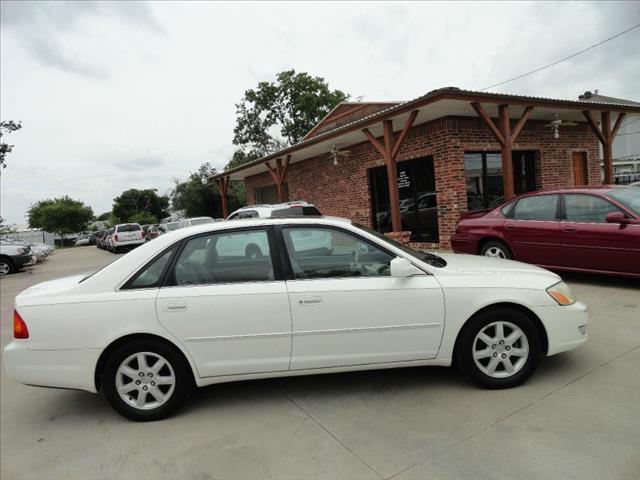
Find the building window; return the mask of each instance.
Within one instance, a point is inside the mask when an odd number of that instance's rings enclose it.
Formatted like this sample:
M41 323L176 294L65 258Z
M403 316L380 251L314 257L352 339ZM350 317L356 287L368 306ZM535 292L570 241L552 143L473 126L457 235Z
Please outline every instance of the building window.
M254 196L256 204L275 204L280 203L278 199L277 186L275 185L270 185L264 187L254 188ZM286 182L283 187L284 187L285 197L285 201L288 201L289 196L288 191L288 185Z
M495 207L503 202L503 185L502 162L500 153L483 152L477 153L468 151L464 156L467 196L468 210L472 211ZM536 189L535 168L535 151L517 151L512 154L514 180L514 190L516 194L532 191Z
M432 156L397 163L397 170L399 197L399 205L403 230L412 231L411 240L418 242L438 242L438 219L434 169ZM392 230L389 200L388 180L386 166L374 168L369 171L373 218L372 222L375 229L383 234Z

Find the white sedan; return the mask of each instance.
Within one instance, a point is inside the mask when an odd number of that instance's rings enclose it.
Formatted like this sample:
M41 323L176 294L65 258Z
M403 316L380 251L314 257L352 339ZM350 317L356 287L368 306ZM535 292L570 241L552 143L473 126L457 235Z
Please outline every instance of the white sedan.
M509 388L524 382L534 371L541 358L578 347L587 340L587 308L554 273L523 263L465 255L419 253L343 219L325 218L264 219L214 223L177 230L144 245L93 274L60 279L35 285L15 297L14 340L4 349L4 366L9 376L25 384L102 392L120 414L135 420L153 420L168 416L182 404L194 386L248 379L424 365L448 366L456 363L469 378L486 388ZM331 236L331 249L310 248L301 239L322 233ZM251 243L265 246L260 255L243 255Z

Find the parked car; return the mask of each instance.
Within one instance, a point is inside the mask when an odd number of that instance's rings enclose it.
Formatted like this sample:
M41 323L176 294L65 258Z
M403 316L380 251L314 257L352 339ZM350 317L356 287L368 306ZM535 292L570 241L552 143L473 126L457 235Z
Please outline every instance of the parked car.
M145 243L142 227L136 223L127 223L125 224L119 224L114 227L110 240L112 252L117 253L126 249L131 249L136 247Z
M82 234L80 235L79 235L74 243L74 246L87 246L93 243L92 240L92 235L88 234Z
M103 248L109 251L113 251L113 247L112 238L114 233L114 229L113 227L111 228L106 230L104 234L102 242L104 247Z
M159 225L151 225L146 232L145 237L144 237L147 242L156 238L163 233Z
M306 216L321 216L320 211L312 204L305 202L298 201L272 205L268 204L251 206L241 208L230 214L227 220L241 220L255 218L276 218ZM332 237L323 232L310 230L303 233L295 232L296 241L305 243L306 250L311 251L330 251L334 248ZM266 240L261 244L254 242L244 245L244 252L236 252L236 254L243 254L248 257L250 256L254 258L261 257L264 252L268 251L268 245ZM240 248L238 243L235 248Z
M0 276L4 276L17 271L30 263L34 262L33 254L28 246L18 245L10 241L4 239L0 241Z
M90 276L80 275L42 283L20 293L15 300L13 341L5 348L3 364L8 376L25 384L102 392L120 414L135 420L153 420L169 416L186 399L192 387L247 379L424 365L448 366L455 362L475 382L486 388L509 388L521 384L533 373L541 358L578 347L587 340L587 309L555 273L521 263L466 255L418 253L386 237L342 219L311 217L218 222L164 234ZM309 251L302 241L309 231L325 233L340 247L330 251ZM236 255L251 243L265 244L271 247L259 257Z
M226 220L232 220L254 218L275 218L299 216L321 216L321 212L313 205L304 201L294 201L278 204L265 204L243 207L235 211L228 216Z
M180 228L190 227L193 226L211 223L214 223L215 220L211 217L195 217L191 218L184 219L180 221Z
M640 277L640 189L628 186L593 186L554 189L525 194L497 208L469 214L458 222L451 242L454 252L476 254L505 259L513 259L558 270Z
M162 224L160 224L160 228L163 233L165 233L177 230L182 227L181 226L181 222L175 221L177 222L170 222Z

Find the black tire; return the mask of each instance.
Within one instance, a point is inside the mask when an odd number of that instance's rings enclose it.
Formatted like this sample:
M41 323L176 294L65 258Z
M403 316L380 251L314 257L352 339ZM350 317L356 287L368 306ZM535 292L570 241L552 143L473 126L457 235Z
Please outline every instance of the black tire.
M14 263L10 258L6 257L2 256L4 257L0 257L0 275L2 276L13 273L17 270Z
M105 363L102 379L102 388L106 399L115 410L123 416L133 421L153 421L165 418L173 414L186 400L193 389L194 383L190 367L179 352L175 348L160 341L143 339L134 341L125 344L116 349L108 358ZM163 404L155 408L145 410L137 408L125 402L117 391L116 380L119 367L126 359L133 355L142 352L148 352L163 357L173 370L175 381L171 395Z
M508 260L513 259L513 255L511 251L508 246L504 243L496 240L497 241L490 241L484 244L481 249L480 254L484 256L496 258L503 258ZM491 255L492 252L495 252L499 254L499 256Z
M477 315L468 322L463 329L456 347L455 362L465 375L479 386L490 389L500 389L516 387L526 381L533 373L539 364L542 354L542 342L539 331L531 318L524 313L516 309L508 307L497 307L481 313ZM501 363L503 370L495 373L506 375L502 378L496 378L482 371L473 358L474 344L479 333L486 327L490 330L495 322L506 322L514 325L519 328L524 335L529 350L526 359L515 373L509 376L503 363ZM487 349L492 352L487 363L494 357L498 356L496 361L501 362L500 357L507 354L508 361L517 364L519 357L511 357L509 353L504 351L504 346L498 345L497 354L494 350L492 345L487 345ZM515 344L514 350L523 346L524 339ZM479 340L477 346L483 345L483 340ZM479 362L484 363L484 358Z
M263 254L259 246L255 244L251 244L247 245L245 249L245 257L248 258L260 258L264 255Z

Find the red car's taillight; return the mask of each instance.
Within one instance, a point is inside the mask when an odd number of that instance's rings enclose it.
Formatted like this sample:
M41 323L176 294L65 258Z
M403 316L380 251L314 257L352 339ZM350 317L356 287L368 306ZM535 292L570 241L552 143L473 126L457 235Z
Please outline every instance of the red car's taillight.
M29 334L28 329L26 324L18 312L14 308L13 321L14 339L29 339Z

